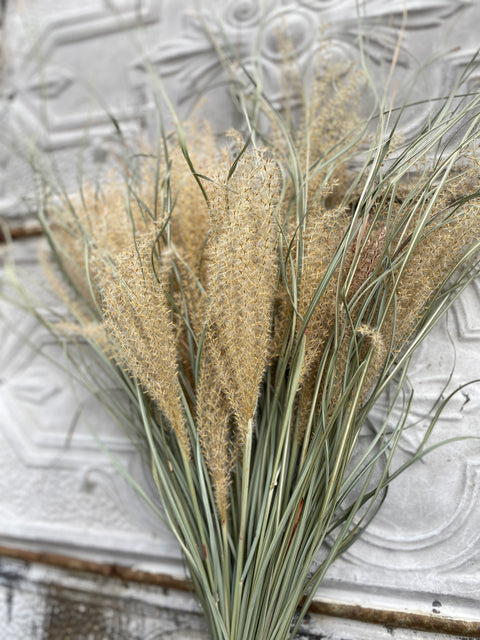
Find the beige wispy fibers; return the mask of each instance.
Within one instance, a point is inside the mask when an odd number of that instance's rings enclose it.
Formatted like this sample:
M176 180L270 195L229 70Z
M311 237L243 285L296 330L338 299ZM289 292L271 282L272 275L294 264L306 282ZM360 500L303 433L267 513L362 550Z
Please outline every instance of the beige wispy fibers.
M154 234L162 223L161 215L155 218L157 190L155 186L156 174L151 162L145 162L139 170L138 182L132 179L129 183L116 171L111 171L97 187L90 183L84 184L80 193L53 206L49 212L51 231L55 236L55 242L57 257L61 262L63 270L77 294L96 312L101 303L98 280L103 269L103 260L108 257L112 258L127 248L135 235Z
M175 311L178 336L179 354L185 371L194 385L192 363L189 341L193 338L198 344L205 324L208 305L205 290L209 259L208 244L211 222L208 201L192 171L192 167L203 175L211 176L217 171L220 156L217 142L210 125L203 121L199 123L189 122L184 125L189 141L188 162L176 138L171 144L168 153L168 170L165 193L169 215L169 223L164 233L172 263L175 268L176 280L173 295L176 302Z
M390 220L382 233L380 241L388 250L388 268L384 282L389 302L380 321L380 327L385 343L389 343L393 354L399 354L424 318L425 310L435 303L443 287L461 262L463 256L480 236L480 208L476 197L465 200L465 194L476 194L478 187L478 168L472 165L468 169L450 168L443 171L437 178L438 185L430 184L429 174L410 177L399 187L395 201L384 205L385 210L377 213L379 220Z
M106 265L100 283L103 300L103 311L107 333L110 335L115 359L129 374L135 377L168 420L185 454L189 456L190 444L182 404L178 373L175 331L171 318L171 309L164 290L168 273L160 268L154 268L152 253L152 240L147 238L132 245L116 257L114 264Z
M310 86L310 94L306 97L303 112L303 120L298 129L296 144L301 162L307 172L309 198L310 204L319 196L331 206L338 205L344 194L351 176L349 164L363 136L364 132L358 109L360 90L366 79L359 71L343 64L325 64L322 60L321 73Z
M202 357L202 361L196 393L197 400L196 407L197 428L200 442L207 466L212 478L217 506L222 523L226 521L229 502L229 489L233 462L230 429L230 423L232 415L224 390L220 383L221 379L216 369L215 360L209 352L210 337L207 335Z
M71 329L77 332L85 325L91 322L93 317L91 305L88 302L90 295L90 291L88 288L88 281L85 277L85 273L79 271L80 265L73 261L69 266L70 282L66 282L66 278L63 276L58 264L52 258L51 252L45 247L41 247L38 253L38 260L47 283L51 290L55 295L63 304L75 320L76 329ZM71 249L73 258L77 249L80 245L79 238L74 236L68 236L70 243L63 247L64 251ZM84 295L79 295L79 291L84 289ZM77 289L73 284L73 280L78 284ZM85 300L85 295L89 296Z
M199 123L189 122L184 125L185 133L189 141L189 165L178 143L172 143L169 153L169 189L172 213L170 226L171 240L182 260L196 278L204 278L207 261L205 247L210 228L210 216L207 200L192 172L192 165L194 170L206 176L212 176L217 172L220 156L217 142L210 124L203 121Z
M269 338L271 334L272 312L278 268L277 247L278 229L276 215L279 193L279 172L276 163L259 150L254 149L241 154L233 174L229 174L226 166L223 174L217 175L209 189L212 228L209 249L210 258L207 291L210 300L209 319L212 348L223 388L236 419L240 440L245 436L249 421L253 420L261 383L267 363Z
M105 235L90 236L103 222L80 222L82 240L78 263L86 270L85 283L98 285L97 306L111 344L106 348L97 344L109 377L129 398L129 414L119 418L135 428L151 455L152 468L166 519L181 547L212 638L219 640L293 639L329 566L355 539L376 510L390 478L389 467L409 414L408 401L400 420L381 422L349 472L363 420L388 384L397 398L401 396L410 354L478 272L478 165L468 180L450 169L470 147L468 134L446 160L439 156L454 126L449 100L430 117L420 135L399 145L394 157L387 158L393 140L387 132L391 113L380 105L376 116L348 134L353 125L337 120L348 116L348 76L331 96L325 82L304 120L298 137L262 97L260 85L238 99L245 108L248 142L239 138L231 156L224 141L217 146L208 126L193 133L192 147L186 145L186 127L175 117L176 136L164 135L152 190L145 181L145 191L128 180L124 199L126 244L116 240L108 251L99 246ZM264 117L276 120L285 144L262 151L252 144L264 135L256 126ZM357 174L346 183L347 168L356 166L352 154L363 132L379 124ZM478 99L459 109L459 117L478 126ZM150 225L134 224L133 202ZM467 258L458 282L448 277ZM424 440L410 462L425 454ZM108 209L99 207L89 213L101 217ZM430 165L422 161L430 151L435 158ZM105 403L119 401L105 392ZM412 169L421 166L419 180Z
M361 225L359 231L352 235L348 243L347 232L351 230L352 220L351 215L343 206L332 210L316 204L309 213L304 224L301 268L298 275L298 289L296 310L298 314L296 334L299 340L301 330L305 336L305 350L299 382L301 388L300 401L300 414L309 413L316 384L317 372L326 348L333 348L329 342L335 330L339 330L339 305L348 304L364 281L378 264L379 257L377 232L374 237L365 233L365 224ZM353 309L349 308L350 322L353 322ZM300 435L304 432L301 427Z
M337 309L337 301L340 267L340 260L336 269L329 273L333 262L334 255L338 251L349 224L349 218L343 209L335 209L331 210L320 208L308 217L303 237L304 248L302 266L299 276L298 310L300 315L300 324L307 314L318 289L322 288L321 301L315 306L305 329L306 343L305 354L300 381L301 383L317 364L324 350L327 339L334 327Z

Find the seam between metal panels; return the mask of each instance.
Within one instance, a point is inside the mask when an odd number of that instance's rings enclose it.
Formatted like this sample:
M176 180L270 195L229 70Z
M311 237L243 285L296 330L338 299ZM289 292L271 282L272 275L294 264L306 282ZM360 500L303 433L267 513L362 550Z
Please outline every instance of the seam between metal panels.
M308 609L310 613L390 627L448 634L468 638L480 638L480 621L471 621L447 617L440 614L426 614L413 612L372 608L351 604L314 600ZM100 563L64 555L3 546L0 546L0 557L14 558L25 562L41 564L67 570L89 573L102 577L118 579L122 581L184 591L193 592L190 581L165 574L158 574L132 569L125 566L108 563Z
M0 217L0 244L3 244L11 240L21 240L26 238L42 236L43 234L43 227L38 223L33 221L27 224L15 225L9 224L8 221Z

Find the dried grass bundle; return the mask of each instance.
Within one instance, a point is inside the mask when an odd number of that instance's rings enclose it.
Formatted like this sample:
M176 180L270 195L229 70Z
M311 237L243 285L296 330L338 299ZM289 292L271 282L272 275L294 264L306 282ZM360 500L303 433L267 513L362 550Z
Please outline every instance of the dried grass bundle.
M367 515L355 520L361 506L370 514L388 479L388 468L373 491L368 483L374 464L392 459L384 454L398 439L398 430L379 425L370 456L366 455L353 483L345 481L363 421L382 391L406 365L413 350L476 272L480 217L478 201L478 165L474 160L456 169L478 134L478 99L460 107L454 123L447 106L442 105L420 136L391 150L393 135L385 134L382 114L363 167L354 174L349 163L366 129L349 109L358 81L345 77L331 96L327 77L315 89L294 140L280 115L259 97L255 109L271 120L274 142L262 149L235 133L233 146L216 142L209 125L190 126L188 148L184 128L177 120L177 137L166 138L153 172L145 168L123 188L116 179L106 184L100 196L87 188L79 200L43 220L57 261L69 286L91 311L85 316L75 311L79 329L110 362L110 376L116 376L135 405L169 523L184 552L196 591L203 605L212 638L226 640L281 639L293 636L330 562L353 541ZM476 122L446 158L438 152L451 127L463 118ZM319 568L310 574L312 564L329 531L336 539ZM349 503L345 487L354 487L357 499ZM297 606L301 614L291 626Z

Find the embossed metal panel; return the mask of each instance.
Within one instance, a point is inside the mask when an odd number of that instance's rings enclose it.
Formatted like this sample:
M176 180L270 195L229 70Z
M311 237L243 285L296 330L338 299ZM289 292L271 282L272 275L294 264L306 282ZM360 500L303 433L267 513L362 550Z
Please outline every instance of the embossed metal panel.
M263 84L274 105L281 108L286 98L280 70L282 33L290 36L298 62L297 72L308 79L313 59L320 65L336 64L339 73L364 57L381 91L387 84L398 105L404 100L418 103L402 133L405 138L414 135L432 100L449 92L479 46L480 3L467 0L331 0L202 2L163 0L67 0L27 0L8 3L2 26L3 60L0 79L0 213L7 218L24 218L35 206L35 189L39 186L28 164L32 161L64 183L66 190L75 189L80 176L99 176L122 151L126 140L151 135L155 128L157 90L155 76L159 74L181 115L186 115L203 99L201 108L220 132L238 122L235 109L223 80L227 79L206 29L214 36L226 34L246 68L262 74ZM0 544L49 551L184 575L179 549L164 526L135 496L116 464L154 494L140 456L92 398L55 365L63 356L39 321L2 302L0 365ZM347 603L480 622L480 443L464 437L479 434L480 386L462 388L439 420L433 442L459 438L433 452L392 485L377 519L356 544L331 568L320 594L324 598ZM419 445L425 433L425 415L433 410L439 392L447 393L471 378L480 377L480 286L477 282L469 288L418 353L411 374L416 396L411 422L402 439L397 458L398 465ZM37 241L17 243L17 258L34 278L38 273L36 259ZM473 74L459 91L478 91L480 76ZM384 637L384 630L373 628L355 637ZM17 638L29 633L9 614L19 630ZM409 80L417 78L413 91Z

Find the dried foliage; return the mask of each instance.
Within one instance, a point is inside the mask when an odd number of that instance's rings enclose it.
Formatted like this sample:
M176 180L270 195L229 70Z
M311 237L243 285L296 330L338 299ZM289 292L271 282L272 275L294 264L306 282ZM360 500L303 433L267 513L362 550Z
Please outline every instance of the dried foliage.
M314 86L294 140L282 118L266 104L259 104L271 123L271 144L261 149L235 133L233 142L217 141L208 124L177 126L177 136L164 139L162 153L142 163L123 186L118 179L107 181L98 194L91 187L45 222L54 253L66 281L84 310L72 308L79 332L112 360L130 396L136 398L157 484L171 525L182 547L213 638L243 640L289 637L292 616L306 594L300 619L331 561L355 539L363 521L355 518L363 504L370 514L388 479L387 468L375 490L368 488L373 464L391 459L385 454L399 433L381 424L371 452L351 483L349 465L364 418L387 383L405 366L416 345L474 273L480 225L476 158L459 166L475 136L470 132L445 159L439 153L443 135L449 131L448 109L439 108L432 127L412 142L399 143L392 153L393 134L384 135L381 120L362 168L355 173L350 162L360 145L368 143L363 124L352 107L360 80L350 73L340 79L326 75ZM334 531L336 540L321 567L310 575L311 564L328 533ZM344 489L352 484L360 496L348 507ZM466 117L476 117L476 102L463 107ZM451 280L463 264L471 270Z
M276 246L278 231L276 216L279 182L277 165L258 150L241 157L233 175L227 180L225 175L214 177L216 187L209 196L212 227L209 242L209 269L207 285L209 304L207 340L212 341L211 348L220 379L210 383L220 385L228 399L237 423L239 440L244 440L249 421L254 418L261 382L266 368L278 265Z

